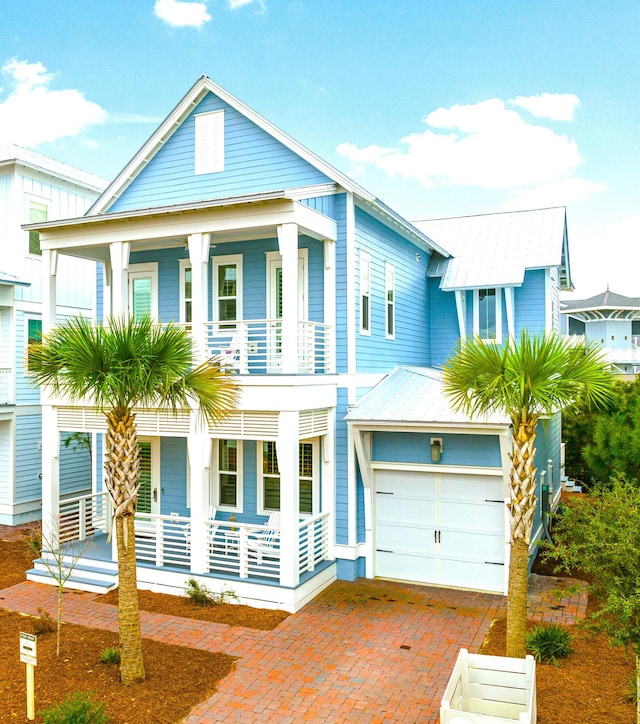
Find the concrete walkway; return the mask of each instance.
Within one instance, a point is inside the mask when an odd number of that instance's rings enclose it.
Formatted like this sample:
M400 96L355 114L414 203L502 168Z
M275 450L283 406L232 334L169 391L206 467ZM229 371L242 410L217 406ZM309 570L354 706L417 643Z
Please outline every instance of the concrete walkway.
M195 708L185 722L196 724L202 722L271 722L281 724L297 722L437 722L439 702L459 648L477 652L493 619L505 614L505 599L501 596L426 587L383 581L361 579L353 583L337 582L298 614L290 617L273 631L266 632L141 611L143 636L168 643L225 653L239 657L235 670L222 681L218 691ZM531 613L541 614L541 619L568 622L586 610L586 594L564 595L559 599L551 590L562 586L561 579L537 577L530 599ZM67 622L117 631L117 607L95 602L96 594L69 592L65 594L64 618ZM27 581L0 592L0 607L37 615L38 608L55 609L56 588Z

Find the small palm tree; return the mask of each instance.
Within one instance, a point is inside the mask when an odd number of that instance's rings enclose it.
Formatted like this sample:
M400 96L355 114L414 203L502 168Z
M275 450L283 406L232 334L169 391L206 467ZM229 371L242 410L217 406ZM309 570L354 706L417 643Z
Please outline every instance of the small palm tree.
M460 341L455 353L444 366L444 388L454 408L472 417L494 412L503 412L510 418L512 441L510 488L510 538L511 544L508 589L507 634L507 656L524 657L526 648L527 595L529 548L536 505L535 437L539 419L580 403L590 406L601 406L611 397L612 377L598 347L594 345L575 345L557 335L533 336L523 331L518 342L510 339L503 345L477 339Z
M137 590L134 519L140 482L140 464L134 408L138 405L146 408L169 410L175 414L194 403L207 421L216 421L235 409L238 392L232 377L212 359L193 369L193 344L187 330L170 324L162 329L147 318L137 320L111 319L107 326L97 326L85 318L72 318L29 349L30 370L37 384L50 386L53 391L76 399L88 398L107 419L105 484L113 500L118 556L119 590L119 629L121 653L121 679L124 684L140 683L145 677L142 650Z

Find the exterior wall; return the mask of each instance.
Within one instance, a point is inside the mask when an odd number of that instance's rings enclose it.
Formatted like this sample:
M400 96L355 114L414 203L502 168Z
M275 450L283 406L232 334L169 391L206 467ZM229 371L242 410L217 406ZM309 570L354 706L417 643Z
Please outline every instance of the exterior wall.
M605 319L601 320L586 322L585 327L585 334L588 340L593 340L609 349L630 349L632 337L632 320Z
M523 285L514 289L514 297L515 337L519 338L521 331L526 328L532 334L545 333L545 312L546 308L545 297L545 270L540 269L526 271Z
M41 482L40 475L42 471L41 450L42 431L40 414L16 415L15 422L15 497L14 504L33 502L39 509L39 501L41 497Z
M347 425L344 418L347 413L347 390L343 388L338 388L338 402L336 412L335 457L336 471L336 544L349 544L348 527L349 506L348 493L348 440Z
M346 221L347 198L345 193L335 196L335 217L338 224L335 259L336 271L336 332L335 336L336 350L336 372L341 373L348 372L348 356L347 333L348 324L347 277L347 254Z
M16 323L15 328L15 338L16 340L14 362L16 397L16 405L39 405L40 401L40 391L32 382L30 377L25 373L25 369L27 345L27 324L29 318L41 319L41 312L38 307L38 312L26 313L21 310L17 310L15 316Z
M429 359L429 341L427 311L428 307L426 273L429 255L360 209L356 207L356 267L359 281L360 251L369 252L371 261L370 308L370 335L360 334L360 286L356 283L356 355L358 372L387 371L399 364L426 365ZM393 264L395 271L395 339L387 339L385 332L385 262Z
M441 437L443 441L443 448L440 464L444 465L501 467L501 462L499 438L497 436L465 434L457 434L433 432L429 433L389 432L373 432L372 461L379 461L424 464L432 464L430 454L430 437Z
M13 453L13 443L12 422L9 420L0 420L0 506L10 504L12 499L13 477L12 461ZM0 523L4 522L0 514Z
M209 93L197 106L124 192L110 207L108 211L120 211L176 203L254 193L330 182L328 178L215 95ZM217 173L194 175L195 115L218 110L225 110L224 171Z
M459 339L459 330L455 300L455 294L443 291L439 288L440 278L433 278L429 280L429 328L431 343L431 350L430 365L436 367L440 366L449 358Z
M91 460L87 451L83 448L74 448L73 443L66 448L63 441L69 434L62 433L61 440L59 463L60 479L60 492L61 496L73 497L82 494L88 494L91 490Z

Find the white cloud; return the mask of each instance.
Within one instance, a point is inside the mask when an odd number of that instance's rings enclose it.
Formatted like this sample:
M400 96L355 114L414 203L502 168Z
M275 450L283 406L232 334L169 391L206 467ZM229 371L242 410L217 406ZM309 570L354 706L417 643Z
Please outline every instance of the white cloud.
M205 23L212 19L207 10L206 2L183 2L176 0L156 0L154 7L154 11L157 17L173 27L200 27Z
M14 59L2 66L2 74L9 79L10 85L8 95L0 101L0 142L13 143L24 146L35 146L47 142L52 142L65 137L77 135L88 126L105 122L108 113L97 104L87 100L81 92L73 89L61 90L51 90L49 87L54 77L40 62L33 63Z
M546 92L538 95L526 97L520 96L509 101L510 104L520 107L528 111L535 116L558 121L569 121L573 120L575 111L580 105L580 100L575 94L552 94Z
M264 0L227 0L229 8L232 10L255 3L262 11L266 10Z
M565 134L559 134L541 122L528 123L517 110L507 108L504 101L495 98L474 104L438 108L421 119L428 129L403 137L396 146L385 147L374 145L359 147L351 143L341 143L336 150L352 162L351 174L360 175L369 165L381 169L391 178L415 179L426 188L461 186L494 190L511 190L516 196L506 204L509 208L536 207L561 204L584 199L606 188L603 184L578 178L575 172L583 162L576 141ZM553 103L547 105L549 113Z

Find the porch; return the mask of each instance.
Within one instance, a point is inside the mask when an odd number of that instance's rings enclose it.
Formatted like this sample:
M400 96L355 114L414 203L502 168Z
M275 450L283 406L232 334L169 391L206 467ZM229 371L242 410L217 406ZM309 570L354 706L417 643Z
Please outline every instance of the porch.
M283 594L283 567L280 546L281 526L216 520L201 520L186 516L137 513L135 521L135 540L139 588L183 595L188 578L194 577L215 591L234 590L242 602L294 611L336 578L334 561L329 560L329 512L300 518L297 524L298 551L295 561L298 584ZM117 586L117 552L114 540L106 541L112 513L110 496L105 492L61 500L57 536L68 567L73 556L86 545L65 587L96 592L106 592ZM48 553L43 549L42 557L28 573L27 579L52 584L57 583L45 562ZM203 547L196 547L198 538L205 540ZM202 535L194 535L198 526ZM265 593L264 586L273 590Z

